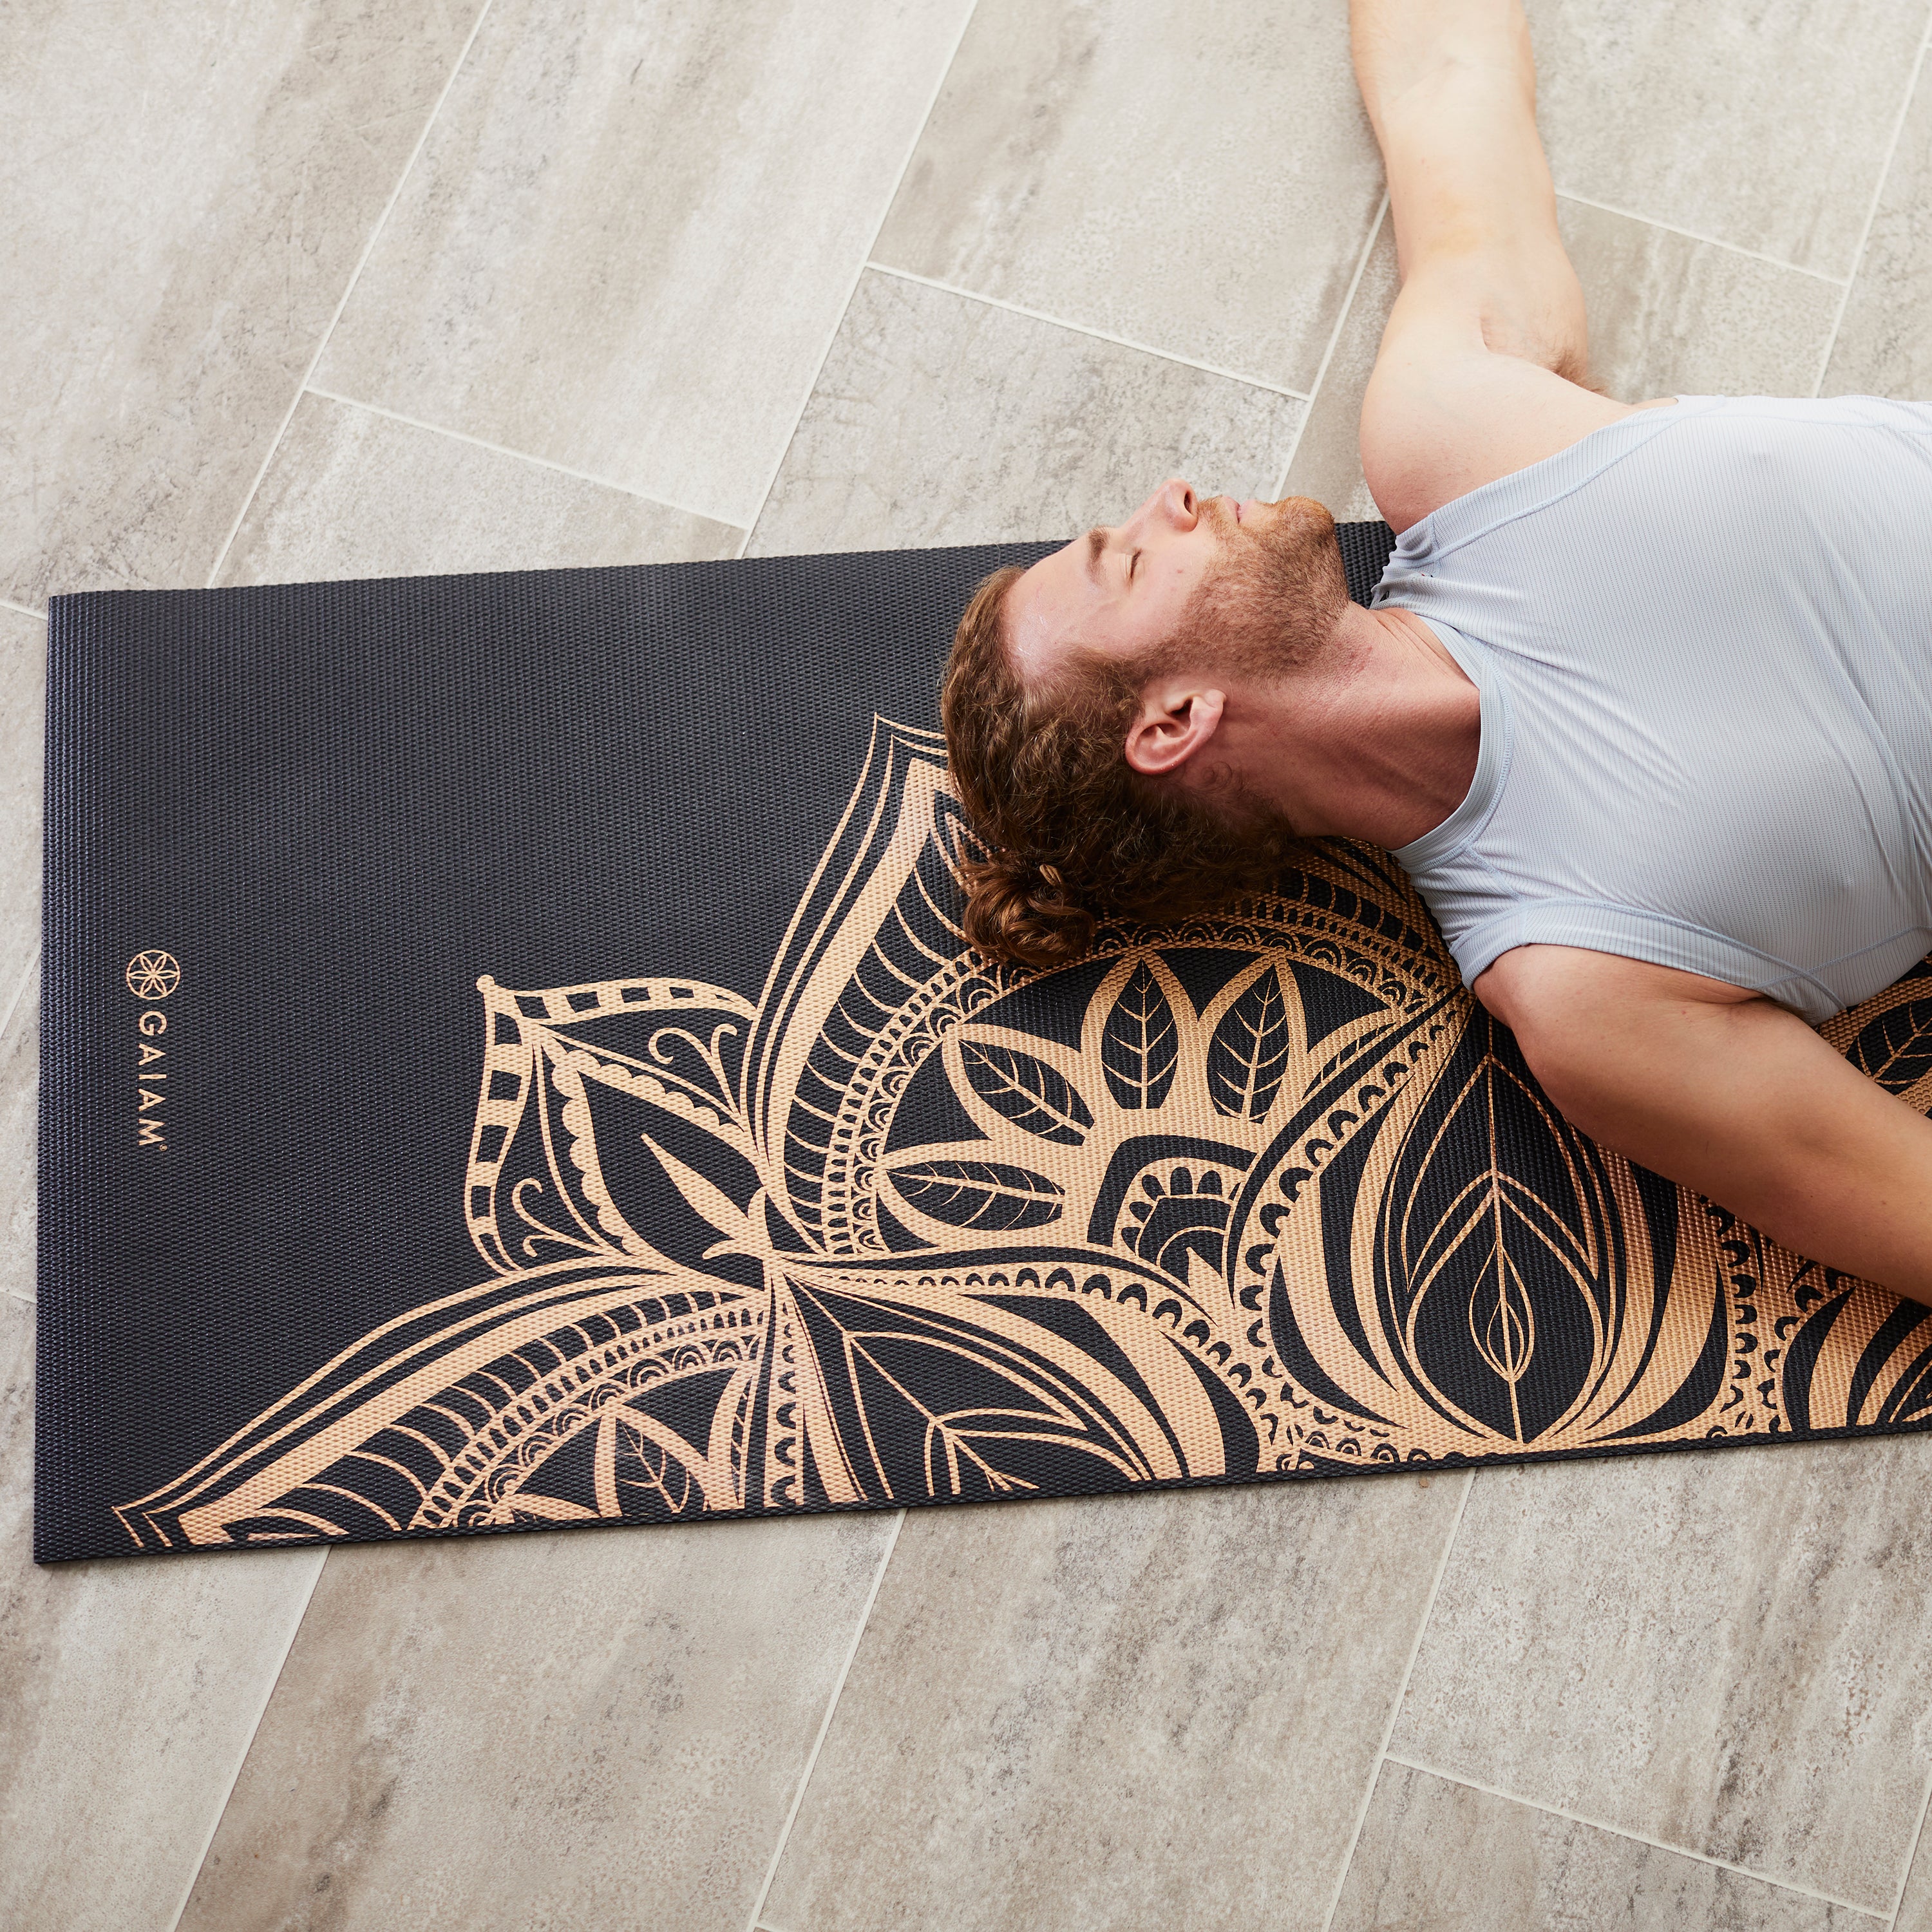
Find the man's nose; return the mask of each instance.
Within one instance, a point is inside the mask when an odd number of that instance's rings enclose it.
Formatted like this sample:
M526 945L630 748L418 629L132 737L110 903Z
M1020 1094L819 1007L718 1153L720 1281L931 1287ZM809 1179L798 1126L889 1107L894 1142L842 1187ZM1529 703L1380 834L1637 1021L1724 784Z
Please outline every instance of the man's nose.
M1132 523L1143 528L1163 526L1183 530L1191 530L1199 520L1199 500L1192 485L1182 478L1171 478L1162 483L1135 514Z

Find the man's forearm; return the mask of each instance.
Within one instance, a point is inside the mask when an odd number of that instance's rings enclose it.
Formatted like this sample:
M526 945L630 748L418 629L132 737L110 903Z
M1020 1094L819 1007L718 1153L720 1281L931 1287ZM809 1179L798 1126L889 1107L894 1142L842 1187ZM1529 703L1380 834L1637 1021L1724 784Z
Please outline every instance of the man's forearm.
M1403 278L1439 264L1461 275L1476 264L1485 316L1514 339L1488 345L1539 360L1532 341L1550 333L1551 304L1564 311L1555 324L1563 355L1583 329L1580 300L1557 231L1554 190L1534 118L1534 63L1519 0L1355 0L1351 15L1358 80L1384 162Z
M1761 1112L1736 1125L1735 1141L1700 1142L1687 1154L1687 1178L1701 1190L1792 1250L1932 1305L1932 1125L1825 1047L1808 1076L1794 1054L1786 1072L1763 1076Z
M1416 86L1455 67L1479 67L1508 80L1520 89L1531 112L1534 110L1534 70L1526 22L1520 0L1352 0L1352 44L1358 82L1378 138L1387 148L1384 132L1388 109Z

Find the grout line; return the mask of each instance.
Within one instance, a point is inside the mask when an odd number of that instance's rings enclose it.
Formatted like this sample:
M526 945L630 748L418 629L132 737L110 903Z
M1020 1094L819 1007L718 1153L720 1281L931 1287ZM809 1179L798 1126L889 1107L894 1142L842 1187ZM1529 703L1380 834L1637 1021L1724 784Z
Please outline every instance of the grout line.
M44 622L46 621L47 614L44 610L39 610L16 603L10 599L0 598L0 608L22 616L36 619Z
M1390 1712L1377 1756L1366 1783L1329 1904L1322 1924L1322 1932L1330 1932L1346 1886L1346 1882L1384 1763L1390 1761L1388 1748L1451 1553L1458 1536L1476 1474L1472 1470L1465 1484L1454 1521L1443 1546Z
M1298 423L1273 494L1278 500L1286 494L1288 478L1306 429L1346 325L1388 210L1389 196L1384 190L1318 369L1302 417Z
M1892 1913L1887 1921L1887 1932L1894 1932L1918 1849L1924 1834L1928 1808L1932 1808L1932 1778L1929 1776L1917 1823L1902 1865Z
M292 1650L330 1551L326 1546L318 1553L320 1556L268 1683L242 1750L214 1812L176 1910L167 1922L166 1932L176 1932L227 1807Z
M712 512L700 510L614 480L381 406L329 391L310 382L304 389L307 394L538 466L686 515L694 517L728 527L739 527L734 520Z
M1310 396L1295 389L1109 332L899 268L870 260L865 265L873 272L1000 310L1253 388L1306 402Z
M940 68L925 109L909 142L903 161L882 202L880 215L860 259L844 304L841 305L805 388L792 428L780 445L768 478L746 526L746 535L736 554L742 558L755 532L811 400L836 338L897 196L976 10L978 0L970 0L954 40Z
M221 568L297 409L340 317L447 98L489 11L490 0L483 0L482 6L360 254L280 424L211 568L206 586L214 588Z
M760 1932L760 1922L764 1904L774 1881L789 1838L870 1617L908 1512L902 1508L897 1513L854 1631L748 1921L748 1932Z
M1852 287L1863 266L1864 255L1924 63L1928 43L1932 43L1932 16L1928 16L1927 31L1922 34L1853 257L1851 277L1847 278L1819 367L1812 393L1815 398L1822 391L1849 304Z
M1581 1814L1574 1812L1431 1766L1388 1754L1387 1762L1617 1837L1741 1876L1776 1889L1852 1912L1859 1916L1883 1922L1885 1914L1844 1898L1793 1882L1771 1877L1764 1873Z
M6 1037L26 989L40 962L42 945L38 940L16 987L3 1018L0 1018L0 1040Z
M1685 228L1664 220L1559 188L1556 190L1557 198L1634 221L1753 260L1761 263L1843 288L1848 286L1850 278L1835 276L1775 257L1768 254Z

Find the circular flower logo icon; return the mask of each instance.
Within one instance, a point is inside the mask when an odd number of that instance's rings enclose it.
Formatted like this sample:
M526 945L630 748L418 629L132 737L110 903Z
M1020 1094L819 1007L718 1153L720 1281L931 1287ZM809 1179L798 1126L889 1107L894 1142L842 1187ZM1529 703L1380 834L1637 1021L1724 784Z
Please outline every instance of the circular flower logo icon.
M138 952L128 964L125 976L128 989L140 999L152 1000L164 998L178 986L181 970L174 956L163 950L148 950Z

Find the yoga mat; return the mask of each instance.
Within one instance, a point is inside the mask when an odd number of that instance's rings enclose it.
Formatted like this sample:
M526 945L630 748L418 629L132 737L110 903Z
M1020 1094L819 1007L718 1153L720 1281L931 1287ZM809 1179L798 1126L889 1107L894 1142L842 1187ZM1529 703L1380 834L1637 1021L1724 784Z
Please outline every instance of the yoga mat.
M1426 912L1385 854L1328 843L1268 898L1162 932L1109 928L1086 963L1041 976L988 965L960 939L956 869L971 848L934 735L936 678L957 613L984 572L1039 545L56 599L50 622L42 1052L36 1554L39 1558L1063 1495L1922 1429L1932 1404L1932 1316L1774 1247L1727 1214L1584 1140L1544 1100L1513 1042L1463 992ZM1932 977L1924 968L1828 1030L1834 1042L1914 1106L1932 1106ZM1366 595L1390 542L1379 524L1344 529L1354 591Z

